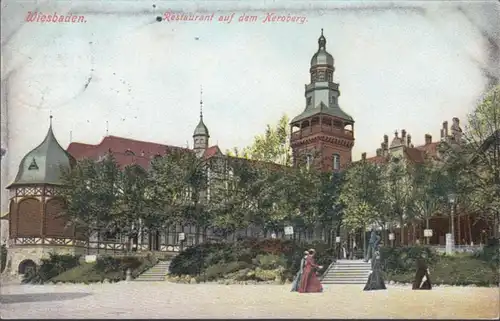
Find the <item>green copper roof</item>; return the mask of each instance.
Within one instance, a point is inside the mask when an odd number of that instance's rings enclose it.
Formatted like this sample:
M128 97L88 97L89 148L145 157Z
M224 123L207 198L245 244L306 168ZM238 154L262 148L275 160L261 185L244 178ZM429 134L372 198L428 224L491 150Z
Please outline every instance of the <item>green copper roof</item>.
M17 175L13 183L6 188L10 188L19 185L52 184L57 185L61 185L61 167L68 168L70 167L73 161L72 156L63 149L56 139L50 126L46 136L42 143L25 155L21 161Z
M342 110L338 105L328 106L321 102L318 106L314 107L308 107L299 115L292 119L291 123L294 123L303 120L312 116L321 114L328 115L340 118L340 119L347 120L354 123L353 118Z
M202 116L200 116L200 120L194 131L193 136L205 136L209 137L209 133L208 129L204 123L203 120Z

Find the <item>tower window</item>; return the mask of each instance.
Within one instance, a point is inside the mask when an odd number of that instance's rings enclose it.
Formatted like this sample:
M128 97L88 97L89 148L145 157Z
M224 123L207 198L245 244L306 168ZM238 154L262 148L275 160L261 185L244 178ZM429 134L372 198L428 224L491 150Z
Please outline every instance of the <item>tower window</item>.
M335 170L339 170L340 168L340 155L338 154L333 154L333 169Z
M307 106L311 105L312 101L312 97L308 97L307 100Z
M332 105L333 103L335 106L336 102L336 97L332 95L331 98Z
M306 165L308 169L309 169L311 165L313 160L313 156L311 154L307 154L306 157Z

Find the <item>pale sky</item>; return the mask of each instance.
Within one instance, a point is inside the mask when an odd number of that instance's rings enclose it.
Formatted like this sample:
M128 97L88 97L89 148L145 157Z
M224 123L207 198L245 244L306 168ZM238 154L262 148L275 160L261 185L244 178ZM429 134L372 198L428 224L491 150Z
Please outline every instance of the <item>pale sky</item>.
M456 116L462 119L482 95L488 82L487 74L498 79L499 6L497 1L453 2L255 1L57 1L12 1L2 1L2 98L2 132L2 146L8 150L2 162L2 188L14 178L20 158L41 141L47 130L51 110L55 135L64 147L69 144L71 131L73 141L96 144L102 140L109 121L109 134L159 143L192 147L192 133L198 121L200 89L203 85L204 118L211 134L210 145L218 144L222 151L235 146L244 147L270 123L276 123L284 112L293 118L305 108L304 85L309 82L310 59L317 49L317 40L323 27L328 50L335 58L334 81L340 84L340 106L355 119L355 145L352 158L359 159L362 151L374 156L384 134L393 135L394 129L407 129L416 145L424 143L424 134L430 133L437 141L441 122ZM232 23L206 22L156 22L155 17L169 10L188 12L221 15L236 13ZM62 15L68 12L85 15L86 24L23 22L28 12L38 7L41 13ZM302 24L281 22L261 23L267 12L302 16L308 19ZM257 23L238 23L235 19L243 13L259 15ZM489 45L485 36L494 38L497 42Z

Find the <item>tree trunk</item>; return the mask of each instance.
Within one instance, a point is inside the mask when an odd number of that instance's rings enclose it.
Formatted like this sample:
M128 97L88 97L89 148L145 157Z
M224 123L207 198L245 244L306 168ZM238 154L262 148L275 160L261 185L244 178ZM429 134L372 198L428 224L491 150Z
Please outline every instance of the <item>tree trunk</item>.
M400 242L401 242L400 246L403 246L404 244L404 222L402 217L401 216L400 223Z

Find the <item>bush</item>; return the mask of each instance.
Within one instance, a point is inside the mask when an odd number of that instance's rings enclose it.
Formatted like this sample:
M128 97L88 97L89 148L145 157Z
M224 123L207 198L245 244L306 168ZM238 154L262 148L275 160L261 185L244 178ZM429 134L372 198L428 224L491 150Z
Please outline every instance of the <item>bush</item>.
M51 281L56 282L83 283L89 283L102 282L107 279L111 282L118 282L126 279L126 270L130 268L133 279L134 278L155 265L158 261L154 256L149 255L145 257L138 256L118 257L113 257L107 256L98 258L95 263L84 263L51 279Z
M416 260L425 256L425 260L428 265L434 264L438 258L438 254L429 247L421 246L409 246L405 247L381 247L380 251L383 270L389 273L403 273L415 270L416 264Z
M290 240L276 239L268 239L258 240L254 238L247 238L234 243L206 243L190 247L178 254L172 261L170 265L170 274L176 276L186 275L195 276L202 274L205 269L205 273L210 269L217 269L213 266L223 266L233 262L244 262L250 265L258 265L264 270L282 268L282 277L286 279L292 279L299 268L302 257L305 250L311 248L316 248L316 263L324 266L323 272L331 262L334 255L334 249L321 242L315 242L311 244L297 244Z
M500 265L500 246L497 244L492 243L494 244L489 244L486 246L480 251L474 254L474 257L485 262L489 264L489 266L493 269L498 269Z
M469 285L473 284L479 286L498 285L499 277L497 271L491 269L488 263L469 255L470 256L439 256L436 260L429 268L430 272L430 277L433 284L460 285ZM404 283L412 283L416 272L416 266L412 271L408 271L401 273L389 272L387 275L388 280Z
M42 259L41 265L35 270L31 270L26 273L23 277L22 284L42 284L48 281L52 278L62 273L79 265L80 256L66 255L61 255L50 253L49 259Z
M284 257L282 256L275 255L269 254L265 254L267 255L259 255L253 260L254 264L265 270L270 270L275 269L279 267L285 267L286 265L286 261Z
M213 280L217 279L226 275L240 270L247 269L251 267L251 265L245 262L231 262L229 263L224 263L213 265L209 267L205 270L204 276L208 280Z
M1 273L5 270L7 261L7 248L5 244L3 244L1 245L0 254L0 273Z

